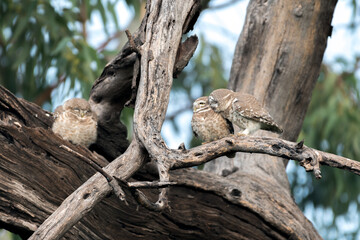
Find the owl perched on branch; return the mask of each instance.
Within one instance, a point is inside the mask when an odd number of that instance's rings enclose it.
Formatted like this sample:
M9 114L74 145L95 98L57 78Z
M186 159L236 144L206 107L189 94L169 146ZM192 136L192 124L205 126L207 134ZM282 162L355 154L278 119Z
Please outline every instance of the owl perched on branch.
M96 114L91 111L90 104L85 99L77 98L73 98L68 100L61 106L59 106L55 109L54 114L55 120L53 124L52 129L55 133L59 134L62 138L71 142L78 145L83 145L87 147L96 142L97 134L97 119Z
M240 134L249 135L260 129L266 130L278 133L282 133L283 131L279 125L275 122L266 109L264 109L254 96L237 92L234 92L228 89L217 89L210 94L209 99L209 103L212 109L217 113L221 114L221 116L225 118L240 128Z
M193 104L193 115L191 123L192 128L194 135L200 139L205 142L210 142L227 136L233 133L233 128L231 123L225 119L219 114L213 111L209 105L208 97L199 97Z

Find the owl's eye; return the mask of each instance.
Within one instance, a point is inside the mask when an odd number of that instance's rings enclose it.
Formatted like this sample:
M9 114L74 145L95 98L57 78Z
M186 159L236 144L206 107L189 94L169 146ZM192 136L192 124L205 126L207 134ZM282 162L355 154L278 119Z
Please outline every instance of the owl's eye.
M81 110L79 108L75 108L73 109L75 112L79 112Z

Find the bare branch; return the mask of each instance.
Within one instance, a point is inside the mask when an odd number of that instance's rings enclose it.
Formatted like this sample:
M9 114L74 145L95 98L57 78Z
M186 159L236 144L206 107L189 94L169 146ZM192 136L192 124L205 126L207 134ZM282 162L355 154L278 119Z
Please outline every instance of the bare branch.
M151 211L159 212L163 210L167 207L167 203L165 207L164 201L162 201L162 194L160 194L159 200L155 203L151 202L146 196L146 195L139 190L137 189L136 189L132 191L132 194L134 198L137 202L140 205ZM167 201L167 197L165 197L166 199Z
M76 223L86 214L100 201L111 192L112 188L101 174L98 173L94 175L86 182L74 192L66 198L63 202L42 224L33 234L29 239L59 239ZM105 169L109 174L124 180L128 178L138 170L143 165L145 156L142 150L135 140L133 141L125 153L109 164Z
M314 174L319 177L319 173L318 164L339 168L360 175L360 162L336 155L309 148L301 143L296 143L276 138L245 136L235 136L233 137L228 137L184 151L182 150L169 150L167 153L169 158L174 160L173 161L171 168L172 169L196 166L225 155L230 152L238 152L261 153L298 161L302 164L306 171L315 171Z
M125 32L127 36L129 44L131 50L135 52L139 55L141 55L141 51L137 45L135 43L134 39L129 30L125 30Z
M177 183L175 182L162 182L156 181L150 182L144 181L146 182L128 182L127 184L129 188L162 188L170 186L177 185Z

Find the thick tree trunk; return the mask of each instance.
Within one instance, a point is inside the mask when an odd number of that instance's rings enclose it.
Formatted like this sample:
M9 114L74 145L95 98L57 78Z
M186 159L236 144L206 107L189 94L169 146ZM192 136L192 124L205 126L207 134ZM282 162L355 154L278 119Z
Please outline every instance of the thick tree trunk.
M236 46L230 77L229 88L237 91L253 94L267 108L277 123L283 127L284 131L280 137L295 142L301 129L302 125L320 69L328 38L331 34L331 21L337 0L312 1L262 0L251 0L248 6L246 19L244 27ZM232 172L237 168L241 172L250 174L267 181L273 181L279 187L283 187L285 192L289 192L288 182L284 166L276 157L243 153L238 153L236 159L229 159L225 157L207 164L205 170L221 174ZM264 131L258 131L257 136L277 136L272 133Z
M137 206L126 190L129 207L112 195L99 202L111 190L105 179L74 155L59 146L64 145L105 167L108 162L84 148L64 141L49 129L52 123L51 114L23 100L16 98L4 89L0 88L0 225L28 237L58 207L63 200L85 181L91 177L81 188L71 195L73 201L81 200L83 205L81 209L86 215L64 235L69 239L280 239L320 239L312 224L305 218L292 199L288 189L282 161L259 158L255 161L252 157L239 165L241 170L226 177L192 169L170 171L170 180L178 182L180 186L171 187L169 198L171 211L153 212ZM230 86L253 93L269 108L272 115L285 129L284 138L295 139L300 127L292 121L302 122L318 70L313 65L319 66L325 48L335 1L322 0L312 4L302 1L295 5L289 1L251 1L246 25L239 41L236 59L246 61L239 66L245 70L236 70L240 68L234 62ZM181 35L191 27L197 12L197 1L181 2L183 1L154 1L152 7L157 11L148 12L138 32L134 36L135 42L145 43L146 54L141 58L141 71L142 83L137 104L135 127L142 125L135 133L140 140L132 143L126 151L106 168L113 174L125 175L123 169L134 171L138 168L130 163L142 164L142 160L132 158L136 156L146 157L149 152L152 158L162 159L168 156L156 156L159 151L181 156L181 150L168 150L158 135L167 107L158 103L166 104L171 84L169 67L175 63L176 51ZM124 103L128 100L136 56L127 45L115 60L107 65L102 75L94 85L90 100L93 109L99 116L102 124L109 127L119 115ZM106 146L106 137L102 137L97 149L105 151L109 148L108 158L118 153L117 145L124 149L127 144L123 139L112 138L113 144ZM153 179L158 173L149 165L136 174L134 178L144 180ZM140 107L159 109L156 115L150 116L140 111ZM61 213L75 209L69 200L67 205ZM259 170L259 162L263 165L269 162L269 170ZM148 16L152 29L145 32ZM157 44L160 39L173 42L162 45ZM119 136L124 136L123 128L118 124ZM145 191L155 199L157 191ZM84 185L94 184L88 193ZM176 60L189 54L182 55L178 50ZM165 11L172 8L177 4L178 11ZM293 47L303 45L306 52ZM298 81L301 88L291 89ZM151 149L144 149L154 143L158 145ZM262 10L261 14L254 13L255 9ZM284 21L289 21L290 26L284 25ZM257 42L249 44L253 37ZM182 68L175 64L174 69ZM156 23L168 23L155 26ZM256 50L261 44L262 50ZM168 31L161 31L163 26ZM194 50L184 50L189 53Z

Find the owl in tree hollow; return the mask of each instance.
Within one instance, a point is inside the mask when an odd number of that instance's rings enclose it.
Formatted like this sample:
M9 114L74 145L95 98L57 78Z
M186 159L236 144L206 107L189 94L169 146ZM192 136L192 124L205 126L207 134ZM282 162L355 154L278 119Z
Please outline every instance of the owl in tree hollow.
M77 98L73 98L68 100L61 106L59 106L55 109L54 114L55 120L52 127L53 132L59 134L62 138L71 142L78 145L83 145L87 147L96 142L97 134L97 119L96 114L91 111L90 104L85 99Z
M209 99L209 103L211 107L215 112L220 114L225 118L240 128L240 134L246 135L251 134L260 129L266 130L278 133L282 133L283 131L279 125L275 122L266 109L264 109L254 96L237 92L234 92L228 89L217 89L210 94Z
M231 123L225 119L219 114L213 111L209 105L208 97L199 97L193 104L193 115L191 123L192 129L196 137L199 137L202 141L207 142L213 141L224 137L229 135L233 133L233 128Z

